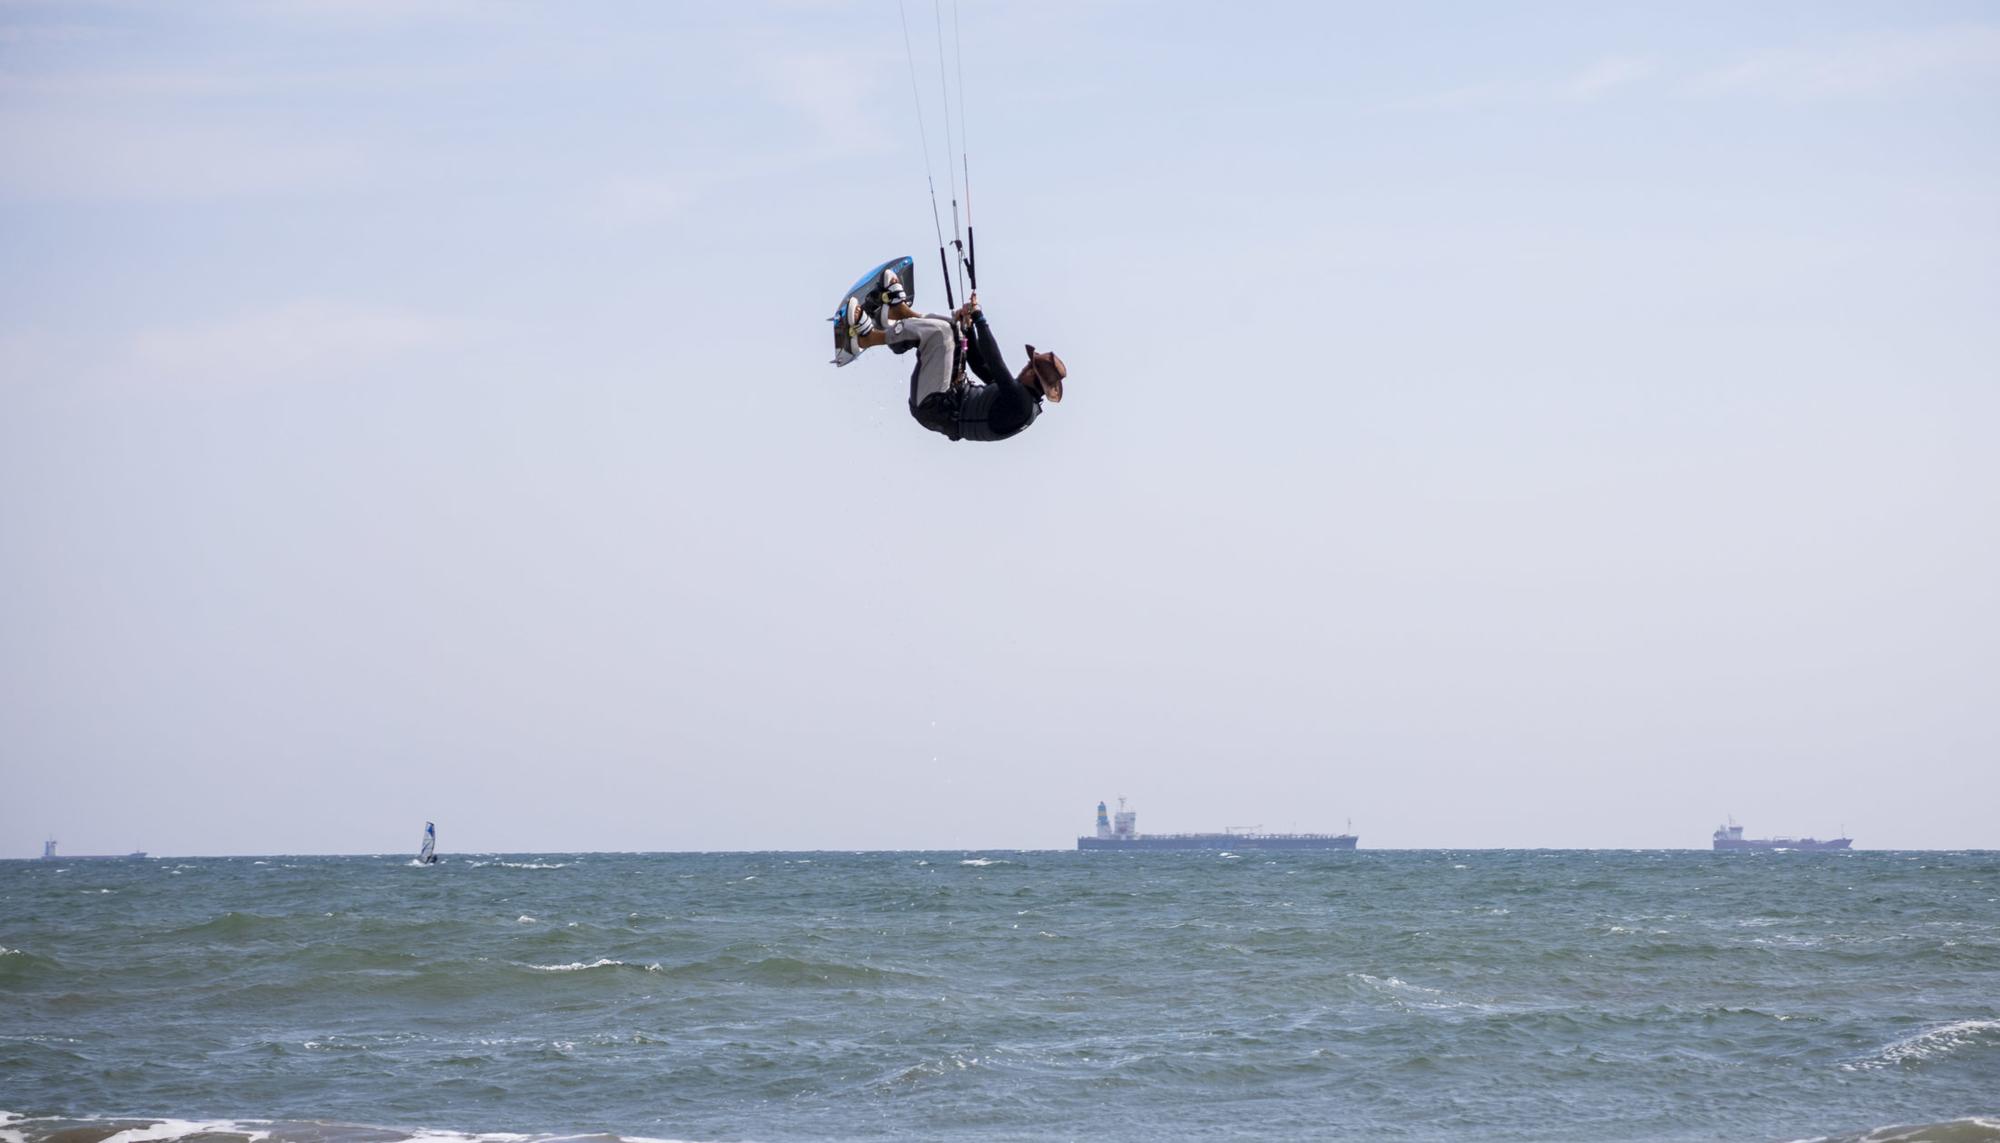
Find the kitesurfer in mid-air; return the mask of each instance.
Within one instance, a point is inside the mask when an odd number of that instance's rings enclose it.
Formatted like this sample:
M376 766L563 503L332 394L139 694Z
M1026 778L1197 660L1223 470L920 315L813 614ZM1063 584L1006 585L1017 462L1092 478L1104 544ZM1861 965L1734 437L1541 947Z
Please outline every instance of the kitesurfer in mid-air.
M911 377L909 407L914 418L925 428L954 440L998 441L1021 433L1039 417L1043 399L1060 403L1068 370L1058 355L1026 346L1028 362L1017 374L1009 370L975 294L950 317L917 314L893 271L886 270L872 295L881 299L872 315L857 296L844 303L838 320L850 354L882 344L899 354L915 349L917 358ZM983 384L966 385L963 375L967 367ZM962 360L960 330L966 331Z

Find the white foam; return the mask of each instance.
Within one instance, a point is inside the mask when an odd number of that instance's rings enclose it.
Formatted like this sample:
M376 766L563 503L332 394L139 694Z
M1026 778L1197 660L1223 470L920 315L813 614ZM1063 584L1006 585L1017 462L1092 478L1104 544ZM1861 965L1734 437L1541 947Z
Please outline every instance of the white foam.
M997 862L991 859L979 858L961 860L960 865L967 866L984 867L1005 862Z
M178 1139L196 1134L244 1134L252 1143L269 1138L271 1133L267 1125L261 1128L229 1120L199 1121L164 1119L143 1127L126 1128L107 1137L100 1143L146 1143Z
M528 924L538 923L536 918L525 914L517 917L517 923Z
M1990 1132L2000 1132L2000 1120L1977 1117L1969 1117L1940 1123L1917 1125L1898 1125L1875 1128L1862 1134L1838 1137L1820 1136L1790 1141L1790 1143L1909 1143L1935 1137L1933 1133L1937 1128L1957 1128L1963 1126Z
M399 1143L581 1143L586 1140L626 1143L688 1143L690 1141L638 1136L599 1134L565 1135L533 1135L494 1132L477 1134L419 1128Z
M1408 990L1433 995L1442 995L1442 990L1411 984L1392 976L1386 979L1364 974L1355 974L1357 979L1369 984L1395 990Z
M548 965L528 964L524 966L537 971L558 972L581 971L596 968L629 966L628 962L607 958L602 958L591 963L575 962L558 965ZM639 966L649 972L663 971L658 963Z
M1984 1038L2000 1032L2000 1019L1976 1019L1959 1021L1927 1029L1891 1042L1866 1059L1843 1064L1842 1069L1852 1071L1876 1070L1903 1063L1921 1062L1939 1058L1957 1049L1975 1046Z
M1469 1009L1480 1010L1492 1010L1487 1006L1456 999L1435 988L1412 984L1395 977L1380 978L1366 973L1349 973L1349 977L1386 993L1399 1005L1435 1010Z
M267 1120L225 1120L199 1121L172 1119L142 1120L143 1126L127 1128L107 1136L101 1143L163 1143L199 1134L223 1134L243 1136L248 1143L270 1140L277 1125ZM501 1132L475 1133L425 1128L407 1129L395 1143L693 1143L687 1140L602 1133L537 1135ZM37 1121L12 1112L0 1111L0 1143L26 1143L25 1132L13 1125ZM38 1122L71 1125L89 1121L42 1120ZM393 1134L405 1129L389 1129L383 1134ZM574 1046L559 1041L558 1049Z

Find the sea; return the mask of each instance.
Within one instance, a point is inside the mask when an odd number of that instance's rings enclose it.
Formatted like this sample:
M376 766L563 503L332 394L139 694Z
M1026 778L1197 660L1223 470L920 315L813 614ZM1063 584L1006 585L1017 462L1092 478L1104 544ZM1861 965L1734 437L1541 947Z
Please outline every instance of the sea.
M0 1141L7 1143L523 1143L527 1141L1060 1140L2000 1140L2000 852L1372 851L1313 853L956 852L457 855L426 868L404 856L0 861Z

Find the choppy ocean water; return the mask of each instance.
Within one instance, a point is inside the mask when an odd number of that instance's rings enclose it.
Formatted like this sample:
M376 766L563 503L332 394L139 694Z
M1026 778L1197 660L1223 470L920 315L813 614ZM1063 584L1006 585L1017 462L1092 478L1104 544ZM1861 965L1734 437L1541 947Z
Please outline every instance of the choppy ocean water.
M1268 1138L1770 1140L1813 1138L2000 1140L2000 853L1384 852L1339 854L886 853L458 856L429 869L392 857L0 862L0 1140L22 1143L254 1139L381 1143L421 1136L608 1136L707 1140Z

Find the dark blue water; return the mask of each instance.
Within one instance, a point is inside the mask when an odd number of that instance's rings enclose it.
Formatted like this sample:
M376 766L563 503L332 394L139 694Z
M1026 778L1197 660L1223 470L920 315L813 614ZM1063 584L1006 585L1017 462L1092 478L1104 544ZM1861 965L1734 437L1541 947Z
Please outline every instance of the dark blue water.
M0 863L0 1104L0 1138L78 1142L269 1132L274 1139L393 1140L421 1131L738 1140L1156 1138L1792 1139L1924 1124L1915 1139L2000 1139L2000 875L1993 853L1363 852L1340 854L762 854L461 858L427 869L393 857Z

